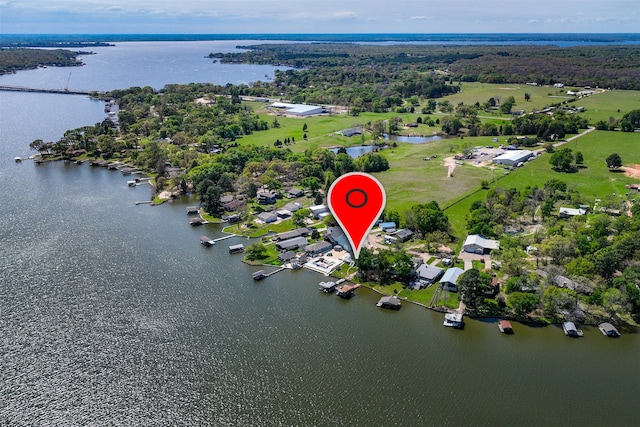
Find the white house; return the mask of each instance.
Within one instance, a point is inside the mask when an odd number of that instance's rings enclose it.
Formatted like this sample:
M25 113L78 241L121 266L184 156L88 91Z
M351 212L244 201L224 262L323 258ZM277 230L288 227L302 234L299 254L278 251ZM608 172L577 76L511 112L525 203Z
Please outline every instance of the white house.
M561 207L559 210L559 217L562 218L567 218L575 216L585 215L586 214L586 210L581 208L577 209L575 208Z
M468 235L463 245L463 251L469 253L484 254L488 253L492 250L499 249L499 242L495 240L487 239L482 236L478 235Z
M457 287L457 283L458 277L465 271L460 268L456 267L452 267L447 270L442 277L439 282L443 288L445 288L450 291L457 292L458 288Z
M316 206L312 206L308 209L310 209L311 213L315 219L319 219L324 215L321 215L329 212L329 211L326 205L314 205Z

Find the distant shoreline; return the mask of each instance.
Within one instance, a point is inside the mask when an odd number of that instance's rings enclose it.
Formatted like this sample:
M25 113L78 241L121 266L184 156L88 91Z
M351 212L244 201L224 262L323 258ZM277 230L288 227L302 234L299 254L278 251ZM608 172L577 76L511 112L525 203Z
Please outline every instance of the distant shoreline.
M444 33L434 34L412 33L364 33L348 34L344 33L292 34L250 34L243 34L4 34L0 35L0 46L41 46L44 41L50 46L70 47L76 45L86 47L86 43L100 43L101 47L115 42L170 41L208 41L245 40L321 42L371 43L457 45L554 45L563 47L593 45L640 45L640 33Z

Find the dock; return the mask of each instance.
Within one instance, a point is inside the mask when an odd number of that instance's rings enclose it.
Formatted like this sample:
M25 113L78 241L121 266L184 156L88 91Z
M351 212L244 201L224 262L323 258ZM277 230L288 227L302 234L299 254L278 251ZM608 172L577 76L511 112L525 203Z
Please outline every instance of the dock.
M200 237L200 243L205 246L208 247L215 245L215 241L214 241L209 237L204 235Z
M498 324L499 329L501 333L508 334L513 334L514 332L512 326L510 322L505 320L501 320Z
M336 287L336 282L330 281L326 282L320 282L319 285L319 289L325 293L333 293Z
M350 298L354 295L354 291L361 286L359 285L361 284L354 284L352 285L343 285L338 288L337 289L336 295L342 298L346 299Z
M266 272L262 270L257 271L252 274L252 278L257 281L267 278L271 276L284 270L285 270L285 267L281 267L277 269L270 272Z

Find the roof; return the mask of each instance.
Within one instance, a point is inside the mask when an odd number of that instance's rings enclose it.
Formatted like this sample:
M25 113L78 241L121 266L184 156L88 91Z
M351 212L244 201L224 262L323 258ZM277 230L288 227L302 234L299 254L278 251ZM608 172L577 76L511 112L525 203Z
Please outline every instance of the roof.
M559 208L559 215L562 216L574 216L583 215L587 214L585 209L580 209L564 207Z
M305 114L309 114L318 113L322 112L323 108L321 106L300 104L294 104L278 102L275 102L270 105L275 108L279 108L284 109L287 113L304 115Z
M332 248L333 246L328 242L322 241L312 244L308 245L305 247L305 251L310 252L320 252L324 250L328 250Z
M294 248L308 245L308 241L305 237L299 236L297 237L296 237L281 241L276 244L276 247L283 249L290 249Z
M394 222L382 222L380 225L381 230L382 229L389 228L396 228L396 223Z
M452 267L447 270L446 271L443 276L440 280L440 283L451 283L456 284L458 277L465 271L460 268L456 267Z
M386 304L394 306L402 305L400 299L394 296L384 296L382 297L381 297L378 303L381 304Z
M257 218L265 222L274 221L278 220L277 219L276 215L273 214L269 212L263 212L259 214L258 213Z
M476 245L488 249L499 249L499 242L495 240L487 239L482 236L475 234L477 235L468 235L463 245L465 247L471 245Z
M444 270L441 268L425 264L422 264L416 271L420 278L431 280L435 280L438 276L442 274Z
M287 251L283 253L278 255L278 259L283 262L289 261L290 260L296 257L296 256L295 252L291 251Z
M304 228L299 228L295 230L288 231L279 233L275 236L277 240L281 241L309 234L310 232L311 231L307 228L303 227Z
M498 162L502 160L512 161L513 162L520 161L524 159L528 158L534 155L533 151L527 150L509 150L509 151L494 158L492 162Z

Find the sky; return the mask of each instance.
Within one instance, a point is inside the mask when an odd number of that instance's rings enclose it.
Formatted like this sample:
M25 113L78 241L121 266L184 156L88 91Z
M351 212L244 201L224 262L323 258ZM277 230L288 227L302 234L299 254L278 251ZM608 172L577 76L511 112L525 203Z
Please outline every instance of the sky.
M45 34L262 34L305 33L640 33L640 0L298 0L39 0L0 0L0 33Z

